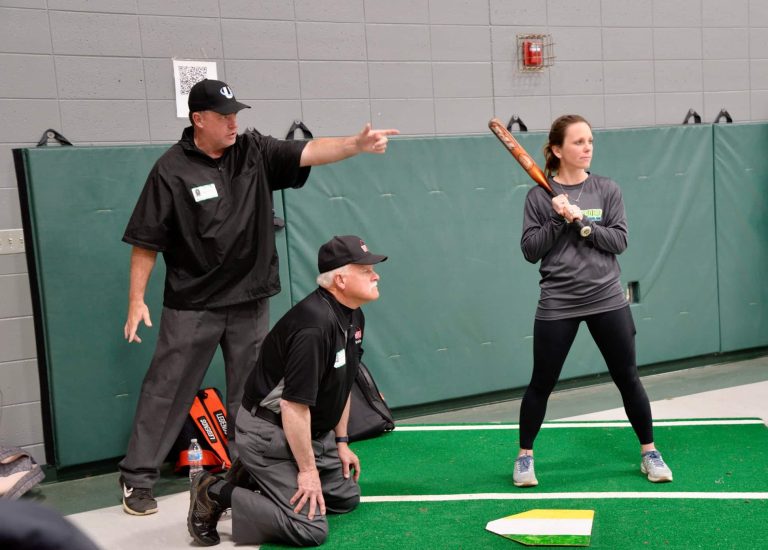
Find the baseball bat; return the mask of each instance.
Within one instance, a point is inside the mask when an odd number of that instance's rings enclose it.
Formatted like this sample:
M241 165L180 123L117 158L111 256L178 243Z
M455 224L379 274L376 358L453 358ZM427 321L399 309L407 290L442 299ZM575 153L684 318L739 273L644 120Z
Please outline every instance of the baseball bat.
M555 197L556 194L548 182L545 174L523 147L516 140L500 120L496 118L492 118L488 124L489 128L528 174L534 182L547 191L550 196ZM589 224L588 218L584 217L583 220L574 220L572 223L576 225L579 233L582 237L586 237L590 235L592 230Z

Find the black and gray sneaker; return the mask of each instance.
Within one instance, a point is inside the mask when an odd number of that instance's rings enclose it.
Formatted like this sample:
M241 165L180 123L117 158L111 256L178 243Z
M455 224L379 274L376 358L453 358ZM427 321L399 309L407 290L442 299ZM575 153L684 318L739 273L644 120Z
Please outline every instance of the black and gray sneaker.
M190 506L188 516L188 531L195 541L204 546L212 546L220 543L220 537L216 528L218 522L225 508L208 495L208 488L219 480L218 478L203 469L193 478L190 490Z
M151 488L130 487L121 475L119 481L122 493L122 503L124 511L129 514L140 516L152 514L157 512L157 502L153 496Z

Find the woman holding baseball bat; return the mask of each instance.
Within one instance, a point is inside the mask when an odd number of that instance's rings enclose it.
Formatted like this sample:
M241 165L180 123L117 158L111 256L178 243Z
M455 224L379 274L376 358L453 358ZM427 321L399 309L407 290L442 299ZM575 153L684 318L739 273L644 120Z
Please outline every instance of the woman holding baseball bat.
M522 401L520 413L520 450L514 466L513 481L517 487L537 486L533 456L534 441L544 420L547 403L581 323L585 322L606 363L612 379L620 391L626 413L640 443L641 451L641 471L652 482L672 481L672 474L654 445L652 418L649 400L638 375L635 356L635 328L630 309L619 280L620 270L616 256L627 248L627 225L622 197L618 185L610 179L588 172L593 153L593 139L590 125L582 116L564 115L553 121L544 150L546 162L545 173L556 195L552 198L542 187L533 187L526 196L521 247L526 260L532 263L540 262L540 297L534 323L533 342L533 374ZM580 237L571 221L584 219L586 214L592 222L592 233L586 238Z

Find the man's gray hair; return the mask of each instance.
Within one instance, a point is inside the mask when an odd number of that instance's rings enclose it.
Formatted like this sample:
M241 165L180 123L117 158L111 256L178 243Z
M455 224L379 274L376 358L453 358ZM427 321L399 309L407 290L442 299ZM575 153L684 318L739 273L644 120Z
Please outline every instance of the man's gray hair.
M328 289L332 286L334 278L337 274L345 274L348 270L349 264L337 268L320 274L316 277L316 281L319 286L323 288Z

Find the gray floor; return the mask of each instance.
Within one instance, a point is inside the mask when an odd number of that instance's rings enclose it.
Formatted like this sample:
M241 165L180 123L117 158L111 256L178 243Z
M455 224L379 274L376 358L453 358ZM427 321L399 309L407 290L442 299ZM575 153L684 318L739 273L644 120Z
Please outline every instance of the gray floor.
M67 515L69 519L83 530L105 550L136 549L186 549L193 546L185 525L188 500L184 481L170 478L162 481L159 492L167 494L159 498L160 513L142 518L127 516L117 504L118 492L116 473L87 479L53 484L38 490L38 497L67 514L74 509L89 510ZM759 417L768 422L768 356L738 362L699 367L642 377L652 404L655 419L682 418L712 418ZM608 420L625 418L617 391L611 383L555 392L550 401L546 420ZM519 399L402 420L399 425L434 423L498 422L517 423L519 411ZM222 541L218 548L236 548L230 539L231 523L226 516L219 525Z

